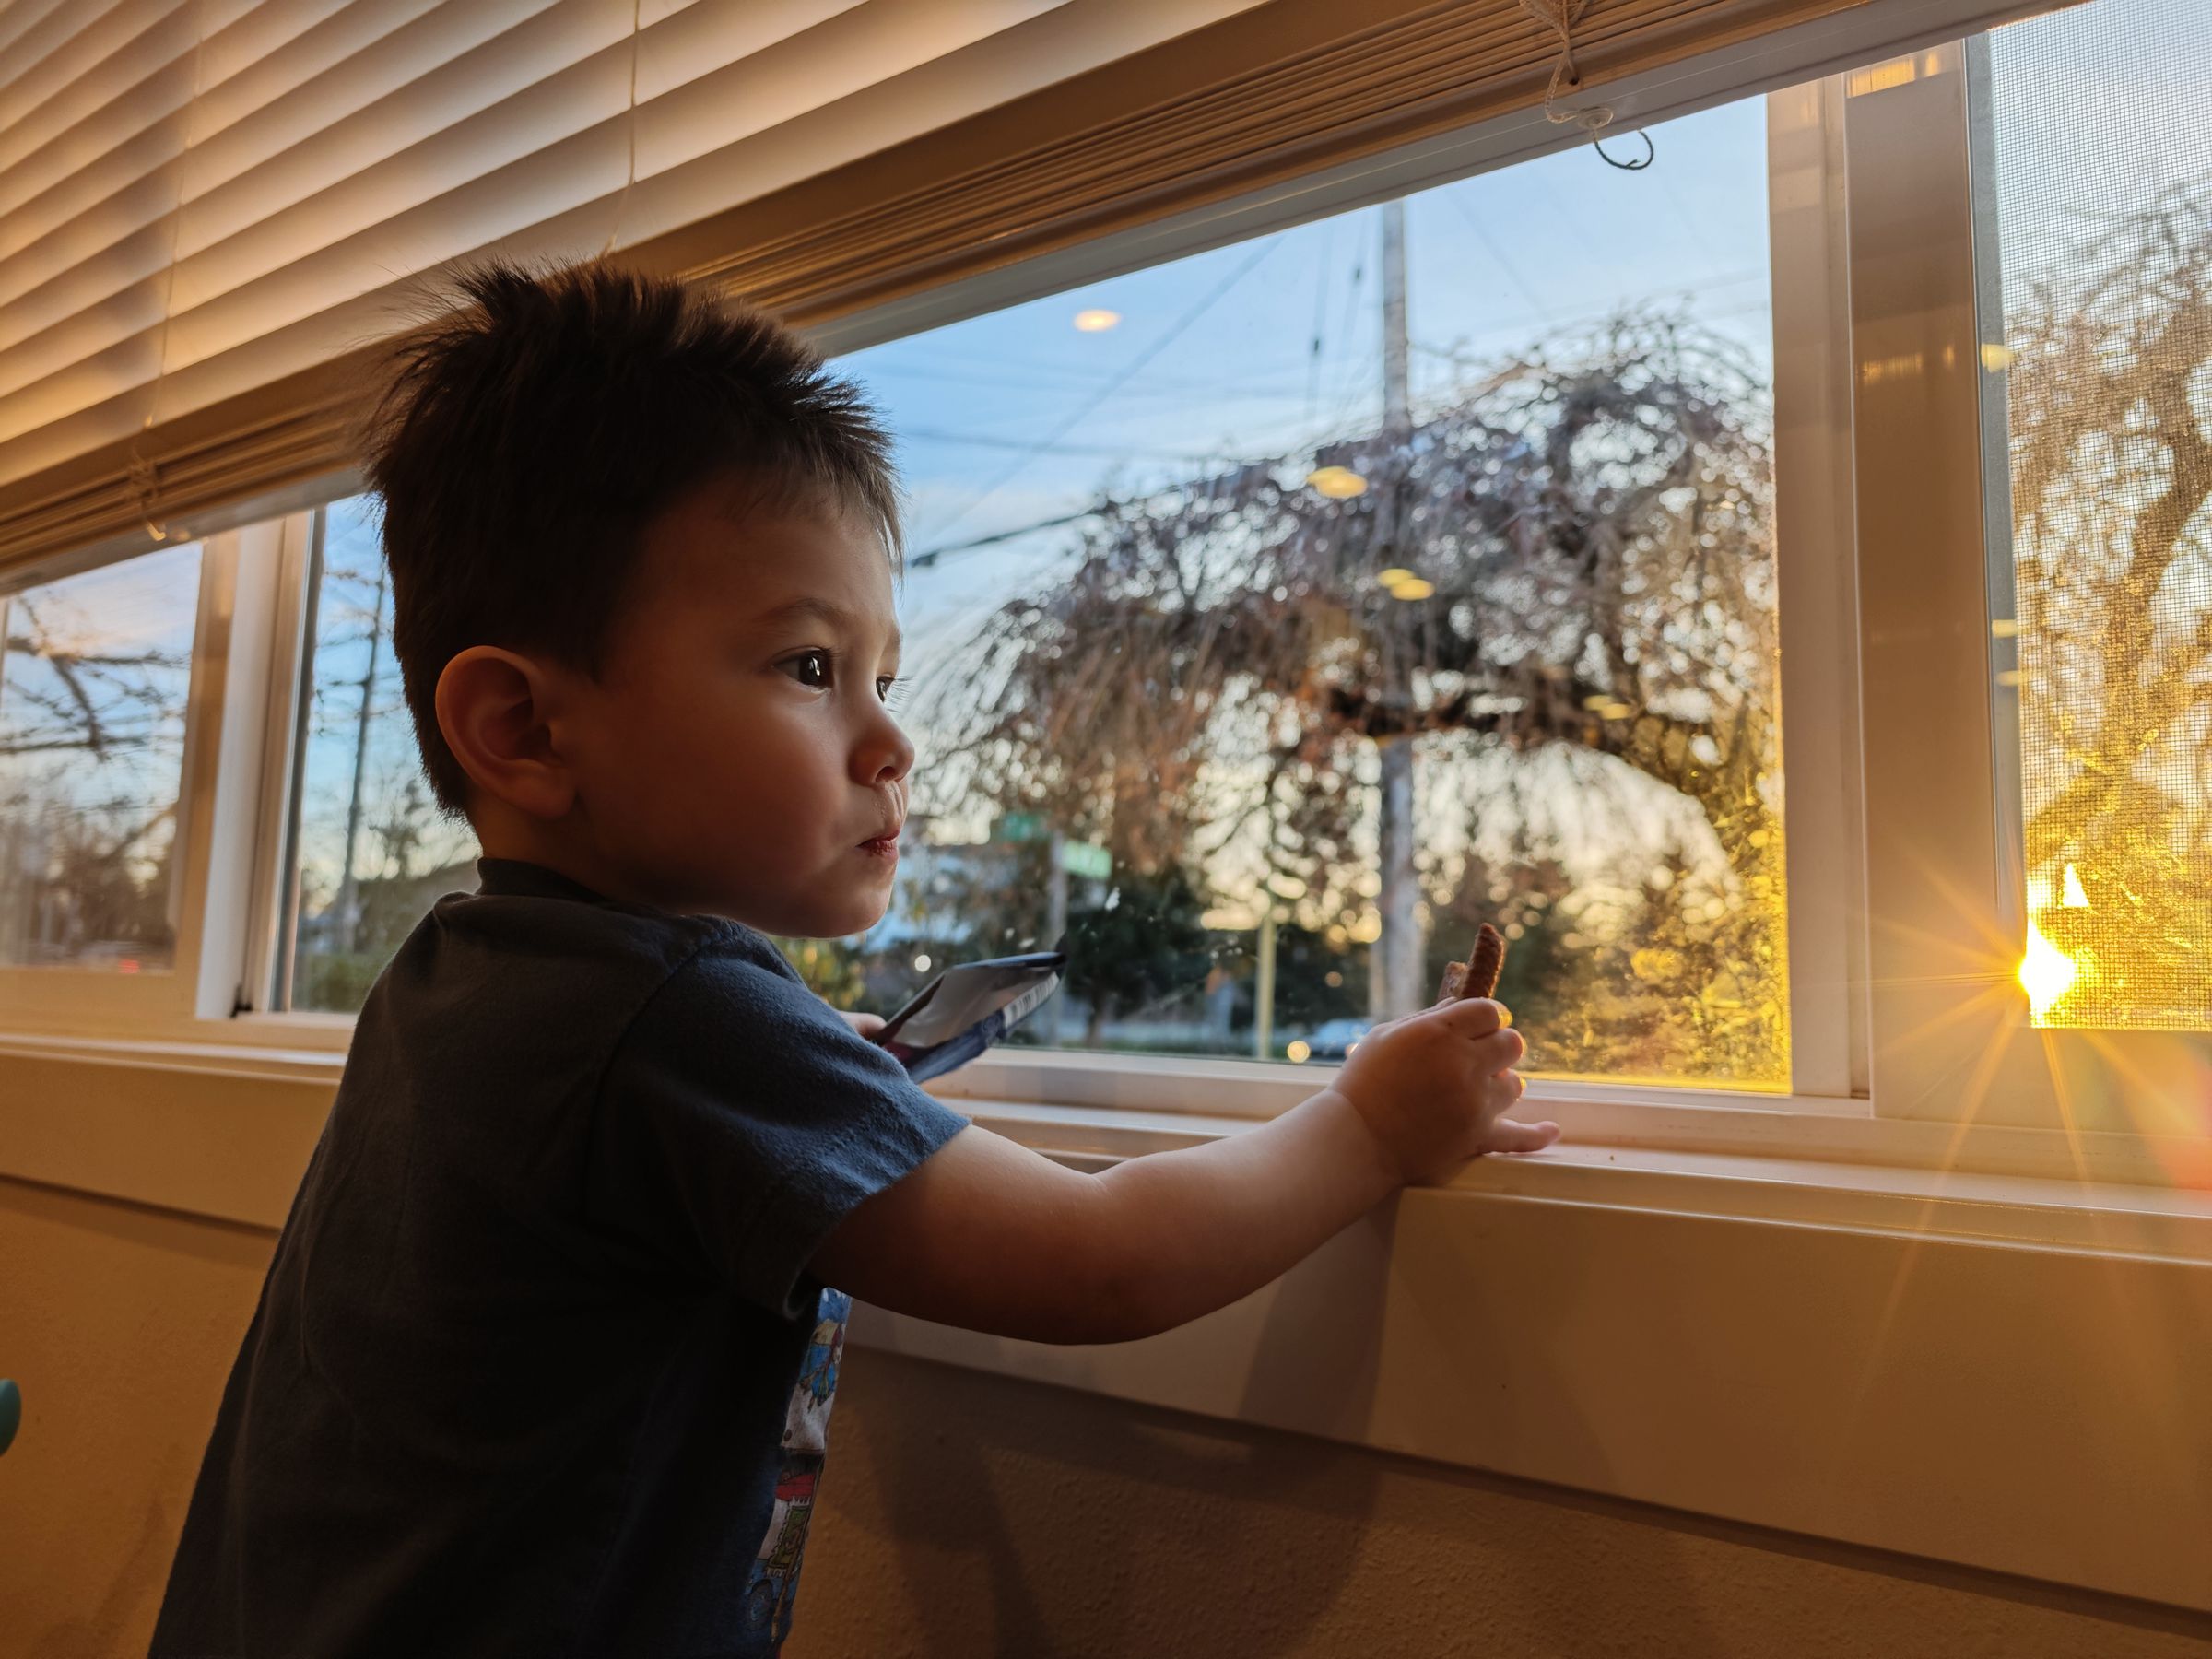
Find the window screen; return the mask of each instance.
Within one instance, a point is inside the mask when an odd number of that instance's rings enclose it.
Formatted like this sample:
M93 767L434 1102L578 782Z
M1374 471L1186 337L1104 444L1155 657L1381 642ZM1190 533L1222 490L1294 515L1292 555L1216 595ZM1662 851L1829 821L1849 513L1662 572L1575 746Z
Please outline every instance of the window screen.
M2055 1027L2202 1030L2212 1026L2212 131L2202 119L2212 57L2212 13L2195 0L2097 0L1993 34L1989 97L2003 316L1983 331L1984 362L2003 390L2008 422L2013 615L1993 618L2001 690L2017 688L2020 735L2018 792L2029 931L2023 978L2038 1023Z

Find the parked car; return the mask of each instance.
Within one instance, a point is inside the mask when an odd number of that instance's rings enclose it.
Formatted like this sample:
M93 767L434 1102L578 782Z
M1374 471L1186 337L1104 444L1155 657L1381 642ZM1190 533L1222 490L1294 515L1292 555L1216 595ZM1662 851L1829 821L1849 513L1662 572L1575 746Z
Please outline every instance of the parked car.
M1372 1029L1374 1022L1366 1018L1340 1018L1325 1021L1305 1039L1312 1060L1342 1060L1347 1056L1351 1049Z

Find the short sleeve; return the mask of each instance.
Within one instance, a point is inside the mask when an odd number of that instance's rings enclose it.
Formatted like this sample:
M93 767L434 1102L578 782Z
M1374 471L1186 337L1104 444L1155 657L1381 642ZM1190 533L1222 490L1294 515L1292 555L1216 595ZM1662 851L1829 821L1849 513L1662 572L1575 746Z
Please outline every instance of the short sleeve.
M828 1235L859 1203L900 1181L968 1123L912 1082L895 1058L860 1037L800 982L762 940L709 944L677 971L634 1019L609 1063L598 1100L600 1165L593 1182L624 1230L702 1259L700 1265L745 1299L787 1318L800 1316L813 1296L806 1267Z

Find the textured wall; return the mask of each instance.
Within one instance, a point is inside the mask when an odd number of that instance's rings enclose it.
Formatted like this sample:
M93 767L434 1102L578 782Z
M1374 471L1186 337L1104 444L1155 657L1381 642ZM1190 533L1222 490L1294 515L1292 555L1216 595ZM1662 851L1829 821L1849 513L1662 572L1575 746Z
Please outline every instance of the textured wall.
M962 1371L880 1353L854 1353L836 1408L823 1512L816 1522L787 1659L980 1655L1113 1659L1193 1654L1281 1659L1347 1655L1582 1655L1994 1659L2206 1659L2212 1621L1841 1549L1475 1477L1414 1461Z
M1491 1483L1425 1465L855 1350L836 1412L825 1505L811 1547L790 1659L1011 1656L1347 1655L1972 1655L2200 1658L2212 1652L2212 1624L2026 1585L2007 1585ZM0 1372L23 1382L27 1421L0 1466L0 1653L12 1659L142 1654L209 1423L268 1258L270 1236L0 1181Z

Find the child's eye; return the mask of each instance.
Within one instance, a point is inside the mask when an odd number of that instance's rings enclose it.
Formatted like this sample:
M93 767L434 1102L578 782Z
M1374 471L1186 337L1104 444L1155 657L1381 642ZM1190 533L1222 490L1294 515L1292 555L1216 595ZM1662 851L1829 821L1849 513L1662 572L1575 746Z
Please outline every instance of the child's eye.
M814 649L788 658L776 665L781 670L809 688L828 688L832 683L831 660L830 652Z
M877 688L879 699L888 707L895 709L904 700L905 684L895 677L882 677L877 680Z

